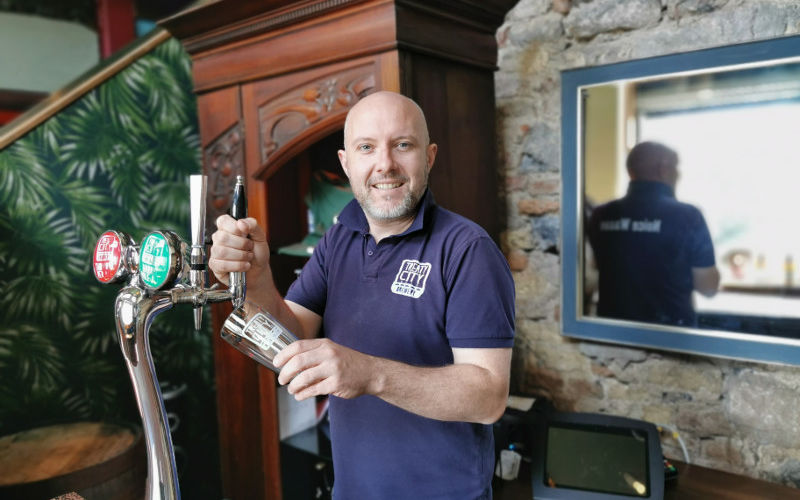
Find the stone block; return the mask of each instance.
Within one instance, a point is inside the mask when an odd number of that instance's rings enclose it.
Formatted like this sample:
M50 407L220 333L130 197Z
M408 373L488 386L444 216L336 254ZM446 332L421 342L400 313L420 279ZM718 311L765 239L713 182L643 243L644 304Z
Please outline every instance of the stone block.
M642 407L643 420L659 425L660 424L668 424L673 421L674 408L673 406L657 405L646 405Z
M605 396L609 401L618 400L629 400L628 391L628 384L623 383L615 379L612 378L601 381L605 389Z
M766 375L750 370L745 370L736 375L731 375L726 378L724 407L730 421L744 432L750 433L757 440L765 444L780 444L784 446L800 447L800 401L795 390Z
M512 272L513 271L523 271L527 268L528 262L528 256L526 252L519 250L515 249L508 253L507 257L507 261Z
M506 15L506 21L512 21L527 20L533 17L539 16L547 12L550 8L551 0L520 0Z
M550 174L542 176L536 176L529 179L528 186L528 193L532 195L553 194L560 194L560 178L554 177Z
M557 392L556 397L561 403L564 406L574 410L578 402L589 399L593 399L597 400L603 398L603 391L601 386L588 380L577 378L567 378L561 386L561 390Z
M668 16L673 19L677 19L688 15L707 14L726 5L729 0L666 0L666 7Z
M559 288L543 279L540 275L536 280L528 283L516 283L516 297L517 317L533 319L546 319L552 317L553 310L554 305L558 303L559 299ZM529 265L529 270L534 266ZM519 273L526 274L527 272Z
M644 382L650 384L657 384L665 391L687 392L692 394L693 399L706 399L717 400L722 391L722 374L720 369L708 363L679 363L672 359L650 359L645 362L630 365L618 375L621 380L632 382Z
M555 12L551 12L537 18L535 22L517 23L511 25L508 34L508 42L517 46L523 46L536 42L550 42L557 41L564 35L564 29L562 24L563 18L562 14Z
M719 463L726 464L726 470L733 472L738 472L744 470L744 460L742 452L743 444L741 440L719 436L708 439L701 440L700 452L703 459L713 464Z
M661 394L661 399L664 403L671 404L681 404L692 401L693 397L691 393L678 391L663 391Z
M543 366L556 370L562 373L577 372L587 374L589 366L589 361L569 344L555 345L551 344L546 347L540 346L537 350L537 355L540 362Z
M534 352L548 342L558 345L564 341L563 337L559 332L559 325L555 322L544 320L532 320L524 318L519 318L516 323L516 333L517 339L528 343Z
M686 432L694 436L701 438L731 435L735 433L734 427L728 419L726 414L719 405L710 405L707 403L688 403L684 402L684 404L675 404L676 411L675 424L681 432Z
M560 239L560 215L548 214L538 217L534 217L531 222L531 228L533 235L534 249L539 249L549 252L558 251Z
M517 204L517 208L521 214L532 215L541 215L549 213L558 212L560 205L558 198L538 198L536 199L528 199L520 200Z
M523 147L524 152L521 159L519 168L523 172L558 172L560 169L560 144L559 133L556 125L542 123L538 123L529 127Z
M800 460L798 460L793 458L785 461L782 465L778 467L777 473L777 477L780 483L796 488L800 488Z
M524 175L509 175L511 176L506 176L505 181L506 191L511 192L520 191L525 189L527 185L528 177Z
M574 411L579 412L596 413L600 413L606 411L606 405L603 399L583 399L574 403Z
M527 393L542 394L549 395L550 400L555 400L554 395L560 392L564 384L564 381L561 374L554 370L537 366L528 366L523 390Z
M593 374L601 378L610 378L614 376L614 371L613 371L605 365L600 363L592 362L591 365L591 370Z
M648 358L646 351L639 349L613 345L605 344L584 342L580 344L580 351L591 358L595 358L600 362L606 364L613 360L620 360L625 367L629 363L638 363L643 361Z
M762 39L776 37L786 35L791 28L788 22L789 19L800 17L800 6L796 1L791 4L780 5L774 4L757 4L753 6L756 9L752 20L752 32L755 39Z
M519 94L520 88L523 82L513 70L502 71L502 70L495 73L494 79L495 87L495 95L497 99L508 98L513 97ZM503 68L505 66L509 64L504 60L503 56L508 56L509 52L501 52L498 63L499 67Z
M622 30L632 30L646 27L658 23L661 17L661 4L659 0L627 0L623 2L616 0L595 0L591 2L574 5L564 20L565 33L569 36L580 39L587 39L601 33Z
M525 227L525 228L504 232L501 237L504 243L504 247L511 249L530 250L534 248L534 243L532 234L529 227Z
M563 15L567 15L571 8L572 4L572 0L552 0L552 9L553 11Z

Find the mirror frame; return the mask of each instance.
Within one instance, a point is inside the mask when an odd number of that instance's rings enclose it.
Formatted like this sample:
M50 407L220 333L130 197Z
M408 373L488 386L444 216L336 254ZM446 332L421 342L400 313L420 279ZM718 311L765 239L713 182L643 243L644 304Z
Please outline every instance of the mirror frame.
M582 133L580 115L580 87L616 82L620 80L653 78L726 69L741 65L759 65L800 56L800 36L791 36L604 65L566 70L561 72L562 154L561 276L562 280L561 315L562 334L568 337L647 348L751 361L793 365L800 365L800 339L726 331L676 327L585 316L582 311L584 233L583 208Z

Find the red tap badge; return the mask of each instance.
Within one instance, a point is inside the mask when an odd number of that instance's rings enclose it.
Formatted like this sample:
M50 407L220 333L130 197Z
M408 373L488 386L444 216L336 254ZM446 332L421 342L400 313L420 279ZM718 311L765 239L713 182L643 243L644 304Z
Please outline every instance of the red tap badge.
M96 277L101 283L109 283L115 278L122 262L122 246L119 235L113 231L107 231L100 236L95 248L93 258L93 270Z

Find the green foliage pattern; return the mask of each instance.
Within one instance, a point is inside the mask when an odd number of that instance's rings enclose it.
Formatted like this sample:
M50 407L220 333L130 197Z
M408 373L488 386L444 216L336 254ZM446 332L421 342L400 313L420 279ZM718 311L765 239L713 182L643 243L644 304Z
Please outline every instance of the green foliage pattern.
M151 230L172 229L188 241L189 211L188 175L200 172L196 109L189 58L178 41L170 39L0 152L0 382L0 435L57 422L84 420L139 422L132 390L114 328L113 305L119 285L100 285L93 276L91 262L95 241L105 228L126 231L138 242ZM159 380L188 386L185 406L189 413L204 412L205 422L214 421L210 332L194 332L190 307L177 307L159 316L151 327L151 344ZM199 419L191 419L183 425L198 425Z

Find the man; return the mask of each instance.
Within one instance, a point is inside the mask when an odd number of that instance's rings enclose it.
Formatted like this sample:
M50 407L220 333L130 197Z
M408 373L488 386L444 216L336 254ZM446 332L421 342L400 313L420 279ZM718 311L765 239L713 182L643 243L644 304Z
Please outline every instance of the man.
M626 164L630 180L627 196L596 208L592 213L588 226L588 234L599 274L598 316L688 326L696 326L696 316L692 301L693 289L710 298L717 292L720 276L715 264L713 244L705 221L698 208L675 200L674 191L678 176L678 156L672 149L655 142L641 142L630 151Z
M423 112L412 100L392 92L379 92L364 98L349 111L344 130L345 147L337 154L356 198L341 212L337 224L328 230L284 300L275 289L268 264L269 252L264 234L254 219L235 221L225 215L218 219L209 264L220 280L226 281L229 271L247 271L248 299L261 304L301 338L279 354L273 362L281 370L278 379L298 399L329 394L336 499L490 499L494 452L491 424L503 414L507 398L514 323L514 287L505 259L485 232L475 224L436 205L427 185L438 147L430 142ZM323 330L326 338L314 338Z

